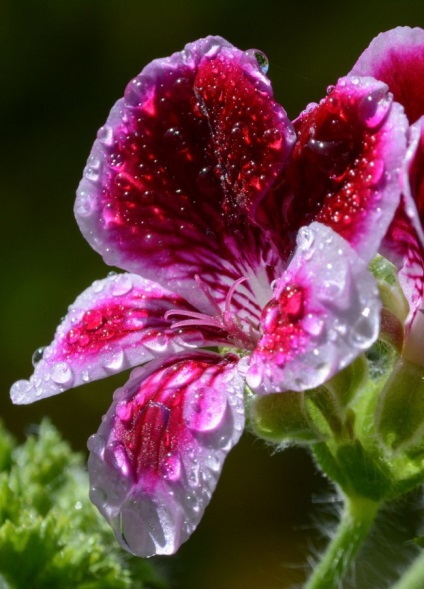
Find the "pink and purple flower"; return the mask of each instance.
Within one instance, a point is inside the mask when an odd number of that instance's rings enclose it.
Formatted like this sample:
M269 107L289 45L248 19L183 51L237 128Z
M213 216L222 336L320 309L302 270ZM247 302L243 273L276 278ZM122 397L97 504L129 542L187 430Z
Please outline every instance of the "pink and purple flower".
M245 425L245 396L308 390L329 380L375 342L379 333L381 303L376 283L367 266L381 247L397 261L406 282L417 255L421 276L410 290L411 307L418 310L422 296L422 258L421 128L417 122L411 128L394 88L374 71L366 52L349 76L342 78L319 104L310 105L292 124L274 98L260 51L240 51L219 37L209 37L187 45L183 51L151 63L128 85L124 98L118 101L97 136L79 188L74 212L84 236L107 263L126 271L95 282L72 304L51 345L40 353L31 379L14 384L11 394L14 403L28 403L138 365L125 385L115 392L114 400L97 433L89 439L91 499L111 524L122 547L140 556L174 553L195 529L212 494L227 453L238 440ZM412 99L405 112L417 112ZM416 311L412 310L410 324L415 322Z

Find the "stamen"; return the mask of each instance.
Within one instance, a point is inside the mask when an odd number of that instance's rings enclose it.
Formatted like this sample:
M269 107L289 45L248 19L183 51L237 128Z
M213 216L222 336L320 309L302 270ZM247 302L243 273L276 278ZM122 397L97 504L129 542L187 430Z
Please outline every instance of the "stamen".
M231 307L232 298L238 286L248 279L243 277L234 282L227 294L224 304L224 310L222 310L213 296L208 286L196 275L195 280L209 301L216 311L216 317L195 311L172 309L165 313L165 320L172 316L188 317L190 319L185 319L175 322L172 326L173 329L178 329L186 327L197 327L202 326L215 328L227 332L229 339L235 346L250 350L254 348L259 337L258 331L253 324L250 318L246 319L248 331L245 331L240 320L234 313Z

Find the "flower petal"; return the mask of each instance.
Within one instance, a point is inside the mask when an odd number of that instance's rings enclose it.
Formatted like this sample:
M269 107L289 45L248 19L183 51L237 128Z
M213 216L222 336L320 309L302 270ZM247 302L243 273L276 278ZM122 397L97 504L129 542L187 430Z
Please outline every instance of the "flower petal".
M262 320L262 336L252 357L247 374L247 384L257 393L268 393L289 390L299 391L313 388L320 385L346 366L375 341L379 332L381 305L377 286L365 263L347 243L329 227L315 222L299 231L297 242L298 246L287 270L277 284L274 297L263 311Z
M237 356L222 358L215 354L199 353L191 356L176 356L163 363L156 361L134 372L126 385L115 393L114 401L103 421L97 434L91 437L88 444L90 450L89 467L92 501L112 526L119 542L128 551L139 556L174 553L195 529L216 485L226 455L240 437L244 423L243 381L237 370Z
M403 191L402 200L382 244L382 253L399 268L399 281L409 305L410 311L405 324L408 332L419 311L423 306L424 290L424 233L423 229L424 221L424 116L410 127L410 143L402 171L401 180Z
M264 223L270 218L270 228L278 227L278 234L273 233L274 238L279 244L284 256L294 248L293 240L299 228L315 220L330 226L350 243L362 258L368 261L374 256L397 207L400 197L398 174L406 149L406 132L408 124L400 104L394 103L386 85L371 78L348 77L341 80L318 105L313 105L303 112L295 122L298 137L287 167L283 173L280 186L270 193L258 210L258 218ZM275 217L282 219L276 224Z
M184 50L167 58L153 61L127 87L124 98L117 102L94 144L78 193L75 208L77 220L84 235L95 250L102 254L106 262L153 279L177 292L201 309L208 310L208 304L194 279L197 274L223 301L229 284L246 274L246 268L263 266L263 256L272 255L272 246L250 222L248 215L279 173L294 141L293 130L284 110L273 100L271 87L252 52L241 52L220 37L208 37L186 46Z
M424 30L420 28L399 27L392 30L379 34L362 54L354 66L349 75L371 76L386 83L393 94L395 100L403 105L410 122L415 122L424 112Z
M196 311L185 300L153 282L132 274L118 274L96 282L76 299L57 331L53 342L39 354L34 372L29 381L19 381L12 387L11 394L13 403L26 404L56 394L73 387L108 376L158 357L204 345L228 344L225 333L215 329L190 327L183 330L171 329L173 319L165 319L164 314L171 309L181 311Z

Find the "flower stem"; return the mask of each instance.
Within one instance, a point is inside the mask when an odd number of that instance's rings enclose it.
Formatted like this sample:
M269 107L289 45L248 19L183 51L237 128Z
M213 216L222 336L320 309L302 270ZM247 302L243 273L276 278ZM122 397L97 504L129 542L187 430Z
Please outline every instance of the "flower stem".
M380 504L365 498L357 497L346 497L343 514L340 522L331 541L323 555L321 560L314 569L304 589L336 589L339 585L339 581L343 578L372 526Z
M423 585L424 575L424 552L422 552L416 559L400 580L394 585L392 589L422 589Z

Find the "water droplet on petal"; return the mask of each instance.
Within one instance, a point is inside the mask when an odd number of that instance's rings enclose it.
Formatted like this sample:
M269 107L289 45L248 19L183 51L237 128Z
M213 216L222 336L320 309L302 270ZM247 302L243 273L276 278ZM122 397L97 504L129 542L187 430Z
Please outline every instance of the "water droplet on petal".
M362 99L359 109L359 113L365 125L370 129L374 129L383 123L387 116L390 110L392 102L392 96L386 93L383 93L382 89L371 93Z
M162 465L162 469L164 474L164 478L173 482L179 480L181 476L181 462L179 457L175 455L170 454L165 457Z
M13 403L19 404L27 402L27 395L33 387L31 382L27 380L19 380L12 385L10 394Z
M84 191L81 191L78 196L75 203L75 211L76 215L82 217L87 218L91 216L94 212L96 207L95 199L94 199L88 194Z
M54 364L51 370L51 377L53 381L57 384L64 385L68 385L72 382L73 378L73 373L69 365L65 362L59 362Z
M263 74L267 74L269 67L269 61L265 53L260 50L256 49L250 49L246 51L247 54L255 58L257 62L259 67Z
M117 275L111 287L111 291L114 296L122 296L130 292L133 287L133 283L131 277L122 273L121 275Z
M110 127L105 125L98 130L97 137L100 142L107 146L111 146L113 143L113 129Z
M370 347L375 340L378 329L378 317L370 316L370 309L366 307L359 318L353 326L351 326L349 331L350 339L353 345L360 349L366 349Z
M227 396L224 391L216 388L206 387L190 388L184 400L184 419L190 429L199 432L208 432L216 430L220 425L224 417L227 406Z
M306 332L313 336L317 337L322 334L325 325L324 320L312 314L307 314L303 320L302 325Z
M166 351L168 346L168 337L163 333L159 332L153 336L147 341L143 342L143 344L147 349L151 351L160 353Z
M306 227L303 227L299 229L297 237L297 244L300 249L304 252L304 258L307 260L311 259L314 253L313 245L314 245L315 236L313 231Z
M46 346L42 347L40 347L36 349L32 356L32 363L34 367L42 360L44 352L46 348Z
M246 382L249 387L253 390L254 390L259 387L262 383L262 372L258 366L256 365L252 365L248 370L246 377Z
M113 372L116 372L122 369L124 362L125 357L123 350L118 350L109 352L102 362L105 368Z

